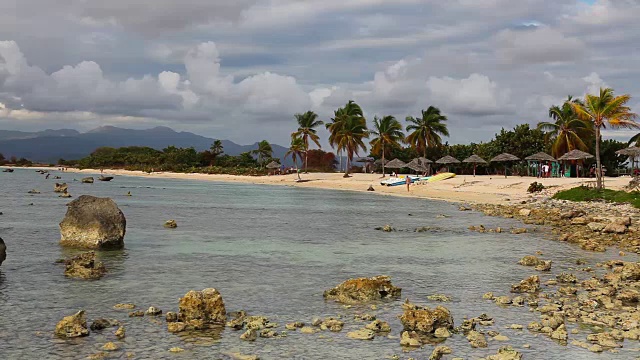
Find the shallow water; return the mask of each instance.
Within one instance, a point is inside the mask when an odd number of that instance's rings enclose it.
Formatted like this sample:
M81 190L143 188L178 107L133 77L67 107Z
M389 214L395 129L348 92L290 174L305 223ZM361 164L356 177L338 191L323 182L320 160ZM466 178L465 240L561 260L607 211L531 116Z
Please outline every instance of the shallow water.
M109 354L114 358L124 358L127 351L142 359L228 359L225 353L236 352L259 355L261 359L381 359L397 353L403 358L428 358L433 345L404 354L399 344L401 300L380 303L377 312L365 307L348 308L323 300L322 292L348 278L388 274L403 291L402 295L415 303L437 305L425 297L440 292L454 299L445 305L451 310L457 325L464 318L486 313L494 317L495 325L482 330L495 329L511 339L505 343L490 341L488 349L472 349L461 335L445 341L454 351L453 357L478 358L494 353L508 343L524 353L524 359L582 359L609 358L612 354L597 355L573 346L563 346L543 336L504 328L513 323L525 325L539 317L525 308L501 308L481 298L486 291L508 296L509 285L529 276L535 271L515 264L520 257L543 251L543 258L555 261L552 273L540 276L544 280L571 267L575 258L586 258L589 266L615 255L589 253L571 245L544 239L544 234L483 234L467 231L469 225L513 227L522 225L512 220L487 217L475 212L459 212L456 205L442 202L359 193L270 186L127 177L116 177L114 181L85 184L72 181L86 175L60 173L74 197L83 194L113 197L127 217L126 250L99 253L110 273L99 281L84 281L64 278L62 266L54 262L75 252L60 247L58 223L63 219L67 201L53 193L54 180L48 180L31 170L17 170L11 174L0 172L0 184L5 193L0 202L0 235L7 243L7 259L0 267L0 359L47 358L83 359L96 352L107 340L117 342L122 350ZM127 318L127 312L111 309L116 303L133 302L142 310L153 305L165 311L177 311L177 300L192 288L198 290L213 286L221 292L228 311L243 309L254 315L263 315L280 324L280 332L286 322L309 321L316 316L344 316L347 325L341 333L303 334L291 331L286 339L258 339L254 344L240 341L240 333L225 329L219 336L191 338L168 333L163 319ZM89 320L100 317L119 318L128 331L124 341L115 341L114 328L92 333L89 337L65 341L52 336L57 320L85 308ZM392 338L378 337L368 342L346 339L346 332L366 325L353 320L354 313L371 312L392 325ZM437 230L420 233L398 231L386 234L373 228L389 223L399 230L430 226ZM617 359L635 358L637 343L627 341ZM166 219L176 219L179 226L175 231L162 228ZM187 351L174 355L167 350L177 345ZM31 188L39 189L43 194L27 195ZM569 337L584 341L586 333Z

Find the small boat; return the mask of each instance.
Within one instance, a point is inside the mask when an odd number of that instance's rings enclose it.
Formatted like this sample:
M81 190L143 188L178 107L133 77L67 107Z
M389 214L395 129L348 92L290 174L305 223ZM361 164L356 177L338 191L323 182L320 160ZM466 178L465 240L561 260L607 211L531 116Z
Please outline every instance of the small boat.
M380 184L384 186L397 186L401 185L406 184L406 177L391 177L391 178L381 181ZM423 179L423 178L416 176L409 175L408 177L410 178L411 182L412 183L419 180Z
M3 170L3 172L10 173L14 172L14 169L8 168L7 168Z
M111 176L100 176L98 179L98 180L103 181L110 181L114 178Z
M435 182L440 181L455 177L457 175L454 173L441 173L431 177L426 181L430 183L433 182Z

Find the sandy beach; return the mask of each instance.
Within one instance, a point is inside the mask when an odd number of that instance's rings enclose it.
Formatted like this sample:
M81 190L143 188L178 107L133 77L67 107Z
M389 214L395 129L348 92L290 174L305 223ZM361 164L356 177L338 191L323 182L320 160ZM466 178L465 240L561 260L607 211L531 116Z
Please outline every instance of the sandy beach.
M506 178L500 175L492 176L482 175L478 176L466 175L460 175L448 180L426 184L412 184L408 193L405 186L388 187L380 185L380 174L369 174L355 173L349 178L343 178L343 173L317 173L301 174L302 182L296 182L296 174L264 176L260 177L210 174L157 172L150 174L140 171L116 170L104 170L105 175L135 176L142 177L247 183L254 184L289 186L336 190L359 191L366 192L370 184L373 186L376 194L443 200L446 201L485 204L503 204L511 202L519 202L532 196L526 191L530 184L535 181L542 183L546 188L540 195L545 196L551 196L557 191L595 182L593 178L542 178L513 176ZM619 190L629 183L630 177L619 177L617 178L605 178L605 187L612 189ZM90 169L70 169L69 172L98 174L100 170Z

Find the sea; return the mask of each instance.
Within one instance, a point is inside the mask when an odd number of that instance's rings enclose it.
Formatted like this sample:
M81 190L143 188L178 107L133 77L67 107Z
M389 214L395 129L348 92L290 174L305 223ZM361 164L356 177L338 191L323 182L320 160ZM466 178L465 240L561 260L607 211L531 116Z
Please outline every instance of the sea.
M540 273L543 282L563 271L575 272L582 280L592 275L576 270L575 259L582 258L594 269L597 262L617 257L617 253L589 253L573 245L552 240L547 230L540 228L521 235L471 232L468 227L475 224L506 229L524 226L516 220L490 217L474 211L460 212L456 203L354 192L249 184L117 176L110 182L81 183L80 178L92 175L51 171L51 176L61 176L61 180L47 179L33 169L16 169L14 173L0 173L0 236L7 245L7 259L0 267L0 359L86 359L101 352L102 345L113 340L120 350L97 355L107 359L233 359L237 354L254 355L262 359L391 359L427 359L435 346L431 344L411 351L400 346L402 304L407 298L413 303L430 306L444 305L451 310L456 326L467 318L488 314L496 323L480 330L496 330L510 339L506 341L489 340L488 349L473 349L461 334L442 342L454 350L443 358L479 359L495 353L500 347L510 345L525 355L523 359L636 359L638 343L626 341L619 354L597 354L529 332L525 325L540 318L526 307L502 307L481 298L485 292L509 296L510 285L536 273L533 269L516 264L521 257L541 252L543 259L554 260L551 273ZM128 318L128 312L112 308L116 303L133 303L143 311L152 305L164 311L177 311L179 298L189 291L212 287L220 290L228 312L243 310L252 315L267 316L283 332L285 323L298 321L310 323L313 317L337 317L346 323L343 331L308 334L288 330L285 336L248 342L240 340L241 332L227 328L217 333L169 334L163 317ZM124 250L97 253L109 272L101 280L91 281L67 278L59 261L80 251L59 246L59 227L70 199L59 198L53 191L55 182L66 182L73 197L85 194L113 198L128 219ZM323 292L350 278L389 275L402 292L400 299L377 302L375 311L369 304L351 307L323 299ZM68 340L56 338L52 333L59 319L84 309L89 323L96 318L114 318L125 324L126 338L118 341L114 335L116 328L94 331L87 337ZM368 324L353 317L366 312L392 325L391 334L366 341L348 339L345 334ZM586 341L587 330L570 334L577 325L569 323L570 340ZM426 298L436 293L451 297L451 302L439 303ZM167 229L162 226L169 219L177 220L177 229ZM397 230L386 233L375 228L389 224ZM524 330L507 329L512 324L524 325ZM175 346L185 350L179 353L168 352ZM27 194L32 189L40 190L41 194Z

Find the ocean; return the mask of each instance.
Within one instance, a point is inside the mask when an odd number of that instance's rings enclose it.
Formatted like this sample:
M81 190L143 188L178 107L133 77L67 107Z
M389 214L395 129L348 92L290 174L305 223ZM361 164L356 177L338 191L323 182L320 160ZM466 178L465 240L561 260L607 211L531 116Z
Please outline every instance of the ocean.
M0 173L0 187L4 192L0 201L0 234L7 246L7 259L0 267L0 359L85 359L111 340L121 347L106 358L165 359L230 359L229 353L253 354L263 359L384 359L396 354L402 359L426 359L433 349L432 345L404 353L399 343L401 305L406 298L417 304L433 306L441 304L427 299L428 294L445 294L453 300L442 304L451 310L457 327L464 319L487 313L496 323L482 330L495 330L511 339L504 342L489 340L489 349L473 349L462 335L455 335L443 343L455 351L446 357L480 358L496 353L500 346L511 345L524 354L524 359L595 359L613 355L599 355L528 332L526 325L540 316L524 307L501 307L481 298L485 292L509 296L510 286L536 272L516 263L521 257L542 251L541 259L553 260L552 273L539 273L543 282L561 271L575 271L575 258L585 258L589 267L614 255L590 252L569 244L549 240L544 230L519 235L471 232L469 225L506 228L523 226L518 221L484 216L476 212L459 212L458 205L445 202L342 191L314 190L293 187L117 176L112 182L79 183L84 174L53 172L63 180L46 179L32 169L18 169L13 173ZM168 334L164 318L129 318L126 311L112 309L116 303L135 303L142 311L152 305L165 311L177 311L178 299L190 290L201 290L210 287L220 290L228 311L244 310L252 315L264 315L281 326L274 330L284 331L284 323L299 321L309 323L313 317L340 317L346 324L343 332L308 334L289 330L286 337L245 342L239 339L241 333L228 328L219 334ZM59 246L59 222L63 219L69 199L60 198L53 192L54 182L66 181L74 198L83 194L113 198L128 219L124 250L97 253L109 271L103 279L91 282L64 277L64 266L55 261L80 252ZM348 307L323 299L322 292L350 278L383 275L391 275L394 285L403 288L401 300L377 302L378 310L370 310L369 305ZM52 336L57 321L84 308L89 321L102 317L119 319L126 327L126 338L119 342L113 334L116 328L92 332L88 337L64 341ZM354 320L354 314L370 313L391 324L391 334L368 341L348 340L346 332L364 327L367 322ZM629 360L637 354L624 349L614 357ZM177 220L178 229L165 229L162 224L169 219ZM389 224L399 231L385 233L374 228ZM524 325L525 330L505 329L513 323ZM175 355L167 350L176 346L186 350ZM413 232L418 227L431 227L427 232ZM584 341L587 333L569 336ZM42 191L39 195L26 194L30 189ZM591 274L575 272L582 280ZM568 323L569 332L577 325Z

